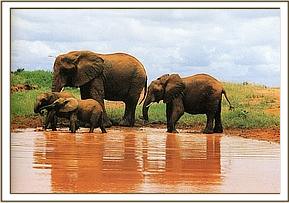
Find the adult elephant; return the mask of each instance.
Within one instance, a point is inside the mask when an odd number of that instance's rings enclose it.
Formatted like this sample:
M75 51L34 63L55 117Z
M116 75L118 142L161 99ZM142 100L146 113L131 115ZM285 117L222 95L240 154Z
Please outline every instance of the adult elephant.
M167 131L170 132L176 132L176 123L185 112L192 114L206 114L207 118L207 123L203 133L221 133L223 130L221 119L221 107L222 93L230 104L230 109L232 108L222 84L214 78L206 74L199 74L188 77L182 78L177 74L166 74L151 82L148 88L148 93L143 105L143 118L148 122L148 113L149 107L152 102L158 102L162 100L166 103ZM215 125L213 128L213 122L215 119Z
M60 55L56 57L53 69L53 78L52 91L59 92L64 86L80 87L81 99L87 99L91 98L97 100L102 106L104 110L104 126L108 127L112 125L111 121L108 119L104 105L104 99L115 101L123 101L125 104L125 112L123 118L119 124L123 126L134 126L135 120L135 112L136 106L143 88L145 88L144 99L146 94L147 80L146 72L144 66L134 57L124 53L104 54L100 54L89 51L73 51L68 53Z

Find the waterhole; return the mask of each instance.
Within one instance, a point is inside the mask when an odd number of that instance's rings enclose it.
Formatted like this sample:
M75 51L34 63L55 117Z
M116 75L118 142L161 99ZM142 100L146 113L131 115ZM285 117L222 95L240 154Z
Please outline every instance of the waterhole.
M17 193L280 193L280 144L241 138L241 137L222 134L207 135L193 132L181 131L177 134L166 133L165 129L145 128L110 128L106 134L102 134L98 128L94 133L85 133L89 130L84 129L74 134L62 129L56 132L36 132L32 129L19 130L11 134L11 193Z

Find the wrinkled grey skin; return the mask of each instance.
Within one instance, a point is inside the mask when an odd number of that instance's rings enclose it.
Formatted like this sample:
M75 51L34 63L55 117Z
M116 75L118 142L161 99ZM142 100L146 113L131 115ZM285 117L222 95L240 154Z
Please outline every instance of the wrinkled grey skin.
M41 113L40 111L41 107L52 104L55 101L60 98L69 98L74 97L71 93L65 92L48 92L38 95L34 104L34 113ZM54 111L48 111L44 122L43 129L45 130L49 128L50 128L54 131L56 131L57 119L57 118Z
M106 131L103 125L103 109L101 105L95 100L94 99L78 100L74 98L60 98L52 103L52 104L45 106L39 109L41 110L45 109L49 110L53 110L55 111L57 116L60 117L66 118L70 120L70 127L69 127L71 132L75 133L78 127L77 122L78 124L78 120L82 122L90 124L90 128L89 132L91 133L93 132L95 127L100 127L102 133L106 133Z
M232 108L222 84L214 78L206 74L199 74L188 77L182 78L177 74L166 74L151 82L148 88L148 93L143 105L143 117L145 121L148 121L148 114L149 106L154 102L158 102L162 100L166 105L167 128L167 132L177 132L176 128L176 124L180 117L186 112L190 114L206 114L207 118L207 123L203 133L221 133L223 130L221 119L221 107L222 93L230 104L230 109ZM215 120L215 126L212 125Z
M144 66L134 57L125 53L105 54L101 54L88 51L74 51L57 56L54 63L53 72L53 76L52 91L59 92L63 86L80 87L81 99L87 99L91 98L96 100L103 106L104 114L105 126L108 127L112 125L111 121L108 118L105 110L104 99L115 101L123 101L125 104L125 112L123 118L119 124L123 126L134 126L135 120L135 111L142 89L145 88L145 95L146 93L147 78Z

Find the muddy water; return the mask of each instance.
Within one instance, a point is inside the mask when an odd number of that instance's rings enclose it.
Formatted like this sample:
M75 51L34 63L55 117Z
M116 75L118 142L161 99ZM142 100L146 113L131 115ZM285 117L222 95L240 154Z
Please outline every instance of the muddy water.
M178 134L165 133L165 129L156 129L148 128L134 129L114 128L108 130L108 134L101 134L98 128L93 134L86 133L86 129L75 134L63 130L56 132L34 132L33 128L12 133L11 138L11 193L17 193L280 193L280 148L279 144L242 138L233 136L227 136L223 134L207 135L183 131Z

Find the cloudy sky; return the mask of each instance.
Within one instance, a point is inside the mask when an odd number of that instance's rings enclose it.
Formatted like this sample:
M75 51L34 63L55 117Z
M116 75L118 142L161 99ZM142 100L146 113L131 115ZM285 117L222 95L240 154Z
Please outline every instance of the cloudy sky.
M17 9L12 11L12 69L23 68L27 70L43 69L52 70L54 59L49 57L75 50L90 50L101 53L126 52L138 58L146 68L150 81L165 73L178 73L182 76L187 76L199 73L208 73L223 81L240 82L246 81L271 86L280 86L280 10L276 9L160 9L104 9L100 10L96 9L64 9Z

